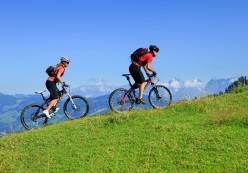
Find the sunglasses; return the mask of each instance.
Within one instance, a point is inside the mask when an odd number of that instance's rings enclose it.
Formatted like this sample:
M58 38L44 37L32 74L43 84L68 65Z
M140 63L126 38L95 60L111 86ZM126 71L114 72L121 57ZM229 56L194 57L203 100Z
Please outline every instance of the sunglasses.
M68 64L70 63L66 61L65 61L64 62Z

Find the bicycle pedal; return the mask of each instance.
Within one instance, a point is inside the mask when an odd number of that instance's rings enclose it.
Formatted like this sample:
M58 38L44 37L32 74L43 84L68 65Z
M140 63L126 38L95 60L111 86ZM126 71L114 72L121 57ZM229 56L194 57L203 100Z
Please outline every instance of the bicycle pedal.
M132 102L136 102L137 99L132 98L131 100Z
M53 115L53 116L50 117L53 118L57 115Z
M57 114L54 113L50 114L51 118L57 116L55 115Z

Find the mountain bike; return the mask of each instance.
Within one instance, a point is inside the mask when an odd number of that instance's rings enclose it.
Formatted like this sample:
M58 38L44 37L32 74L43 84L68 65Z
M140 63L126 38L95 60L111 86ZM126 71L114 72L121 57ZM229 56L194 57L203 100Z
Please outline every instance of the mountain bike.
M139 85L135 83L133 85L130 81L130 74L123 74L122 76L126 77L128 81L130 87L131 88L127 90L123 88L119 88L115 90L110 94L109 101L109 105L112 111L119 113L120 113L131 110L133 107L135 102L137 104L138 97L136 97L136 89L139 88ZM154 79L155 75L148 75L148 79L146 81L145 89L150 85L152 87L148 95L149 102L152 107L157 109L168 106L172 103L172 95L170 91L166 86L162 85L156 85L153 81L153 77Z
M53 117L55 116L58 110L57 106L65 94L69 97L65 101L63 107L64 114L70 119L75 119L84 117L88 114L89 110L89 104L87 100L83 97L78 95L73 95L72 97L66 89L70 87L67 85L63 85L61 91L59 91L60 97L58 102L53 106L49 112L49 114ZM45 114L42 113L49 104L51 100L51 98L45 98L43 92L44 94L45 90L43 91L39 91L34 93L41 95L43 102L41 105L37 104L31 104L25 107L21 113L20 119L23 126L27 130L40 128L44 127L47 123L48 119Z

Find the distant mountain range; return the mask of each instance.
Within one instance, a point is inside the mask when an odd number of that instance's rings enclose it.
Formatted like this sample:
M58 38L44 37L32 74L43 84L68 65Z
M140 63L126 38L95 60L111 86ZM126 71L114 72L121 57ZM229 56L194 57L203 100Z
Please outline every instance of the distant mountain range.
M194 79L191 81L185 81L175 78L174 78L168 82L164 82L160 81L159 80L157 84L161 84L167 86L171 91L174 99L172 100L175 102L179 100L186 99L191 99L197 97L202 97L207 95L218 94L220 93L218 92L224 92L227 87L233 82L238 79L236 78L220 79L211 79L208 83L204 83L199 79ZM111 92L117 88L127 88L128 90L129 86L128 85L118 86L101 83L102 84L90 85L82 85L76 88L71 89L72 94L77 94L82 95L88 98L94 98L105 95L109 95ZM147 94L149 90L148 88L145 93Z
M224 92L227 87L238 78L218 79L213 79L205 84L199 79L194 79L190 81L185 81L175 78L167 82L158 81L158 84L162 84L166 86L171 90L173 98L173 102L176 102L180 100L191 99L203 97L208 95L219 94L219 92ZM20 94L16 95L6 95L0 93L0 133L10 133L22 131L24 130L21 124L20 119L20 114L23 108L29 104L34 103L41 103L42 101L41 97L37 95L24 95ZM118 86L114 85L110 85L102 83L92 85L82 85L76 88L71 88L71 95L77 94L86 97L90 105L90 109L89 116L103 114L109 112L110 110L108 103L109 96L111 92L117 88L128 88L128 85ZM59 121L64 121L68 119L63 115L62 107L63 101L60 104L61 109L58 115L53 119L48 122L51 123L55 123ZM144 95L147 95L149 89L147 89ZM150 108L150 105L147 104L146 108ZM144 99L148 99L145 96Z

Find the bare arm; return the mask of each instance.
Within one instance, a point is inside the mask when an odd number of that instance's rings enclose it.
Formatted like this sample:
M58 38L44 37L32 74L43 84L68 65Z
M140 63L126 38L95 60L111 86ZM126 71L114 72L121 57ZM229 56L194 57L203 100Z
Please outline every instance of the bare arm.
M60 72L58 72L56 76L57 79L61 84L62 85L65 83L63 82L61 77L62 73Z
M149 71L153 73L156 72L152 69L151 64L152 63L148 63L144 66L143 67L146 73L150 72Z

